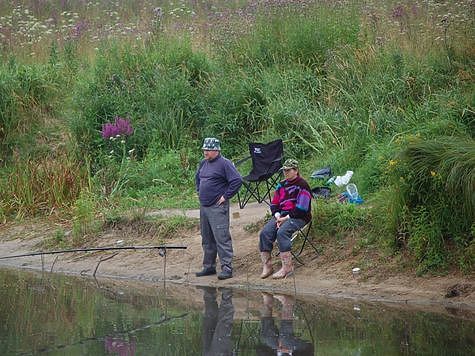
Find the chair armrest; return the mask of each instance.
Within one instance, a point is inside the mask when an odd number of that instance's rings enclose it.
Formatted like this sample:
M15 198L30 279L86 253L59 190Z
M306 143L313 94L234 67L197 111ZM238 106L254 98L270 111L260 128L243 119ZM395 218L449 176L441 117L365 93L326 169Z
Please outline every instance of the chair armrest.
M277 162L283 159L283 156L281 156L272 161L272 163Z
M235 162L234 164L236 167L240 165L245 162L251 158L251 156L248 156Z

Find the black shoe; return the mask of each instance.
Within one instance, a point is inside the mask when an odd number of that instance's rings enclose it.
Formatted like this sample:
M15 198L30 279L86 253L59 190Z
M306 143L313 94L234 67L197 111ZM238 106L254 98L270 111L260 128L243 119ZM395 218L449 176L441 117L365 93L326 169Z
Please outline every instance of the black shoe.
M223 301L225 300L227 301L232 299L233 293L232 289L228 288L220 288L217 290L221 291L221 296Z
M225 271L227 270L223 271L219 273L217 278L220 280L224 280L227 279L232 278L233 274L232 276L232 271Z
M212 267L207 267L202 270L203 271L197 272L194 274L198 277L213 275L217 274L216 273L216 269Z

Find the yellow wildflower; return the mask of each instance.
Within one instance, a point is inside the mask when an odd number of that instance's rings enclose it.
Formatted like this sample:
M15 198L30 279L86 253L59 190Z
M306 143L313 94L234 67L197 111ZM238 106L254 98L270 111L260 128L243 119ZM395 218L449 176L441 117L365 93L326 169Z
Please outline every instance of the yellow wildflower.
M437 173L433 171L430 172L431 176L433 176L433 177L437 175Z

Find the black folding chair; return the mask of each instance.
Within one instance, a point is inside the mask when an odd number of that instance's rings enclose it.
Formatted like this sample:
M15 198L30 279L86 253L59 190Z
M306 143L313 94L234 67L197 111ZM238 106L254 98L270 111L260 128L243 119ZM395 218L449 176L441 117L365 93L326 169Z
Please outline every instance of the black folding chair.
M279 139L265 144L261 143L249 143L249 150L250 156L240 160L235 163L236 167L250 159L252 160L252 168L248 175L243 177L243 184L241 190L238 195L239 206L242 210L252 197L259 203L264 202L269 205L271 201L271 194L282 175L281 171L283 155L283 141ZM261 194L260 187L265 187L265 192ZM242 189L245 192L241 193Z
M311 240L309 235L312 225L312 220L303 227L295 232L294 233L291 238L292 248L291 252L294 258L302 265L305 265L300 258L301 253L302 253L307 242L311 245L317 255L319 252L316 247Z

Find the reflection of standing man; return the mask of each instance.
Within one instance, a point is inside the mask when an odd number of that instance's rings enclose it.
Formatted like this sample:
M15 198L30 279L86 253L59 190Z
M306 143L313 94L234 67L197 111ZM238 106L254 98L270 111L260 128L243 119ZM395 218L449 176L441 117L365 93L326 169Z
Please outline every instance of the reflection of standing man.
M226 288L222 289L221 298L221 302L219 308L216 299L216 288L208 287L201 287L204 291L203 299L204 297L205 308L203 318L203 332L202 336L203 348L203 355L232 355L232 342L231 337L234 313L234 308L232 302L232 290Z
M233 252L232 242L229 227L229 201L238 191L242 183L242 178L232 162L225 158L220 153L221 148L219 139L214 138L206 138L202 146L204 157L200 164L195 177L197 190L199 195L200 207L200 226L202 238L202 246L204 254L203 259L203 267L202 271L195 273L197 277L216 274L216 259L218 255L221 265L221 272L218 276L218 279L224 279L231 278L233 270L232 264Z

